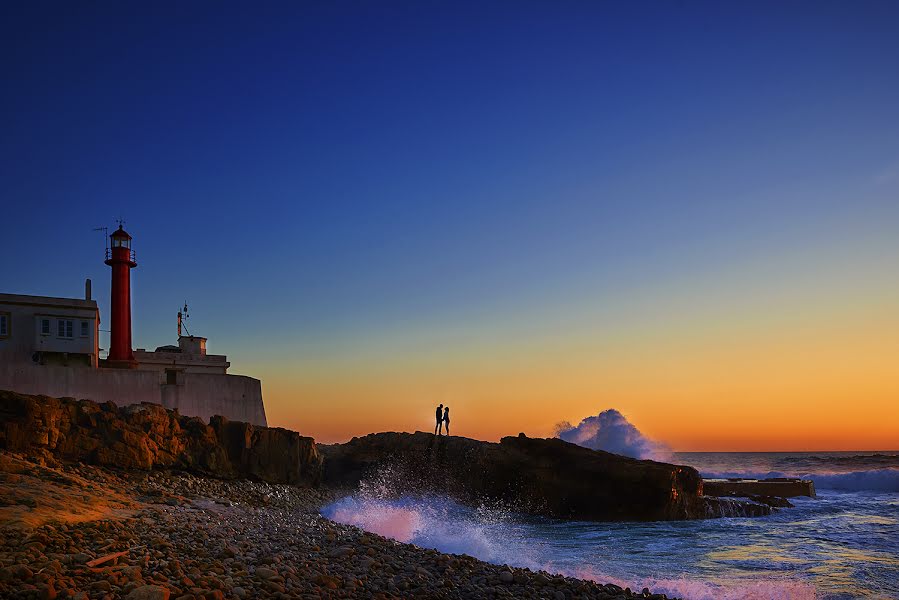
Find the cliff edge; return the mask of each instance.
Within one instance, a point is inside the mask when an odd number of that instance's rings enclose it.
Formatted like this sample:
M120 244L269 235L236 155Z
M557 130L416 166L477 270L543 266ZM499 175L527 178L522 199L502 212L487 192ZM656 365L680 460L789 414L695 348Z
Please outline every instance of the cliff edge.
M271 483L285 483L295 485L317 485L320 479L322 461L313 439L285 429L260 427L214 415L207 426L201 418L185 416L156 404L141 404L118 407L112 402L99 404L86 400L26 395L0 390L0 448L25 455L47 463L75 461L110 467L130 469L177 468L223 478L247 477Z

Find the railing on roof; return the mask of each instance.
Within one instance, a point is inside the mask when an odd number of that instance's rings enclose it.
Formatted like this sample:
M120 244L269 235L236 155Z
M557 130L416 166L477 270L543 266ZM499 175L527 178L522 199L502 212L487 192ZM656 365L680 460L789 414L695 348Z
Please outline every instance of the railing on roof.
M136 262L136 254L134 250L129 249L129 260L132 262ZM112 257L112 248L106 248L105 253L105 259L108 260Z

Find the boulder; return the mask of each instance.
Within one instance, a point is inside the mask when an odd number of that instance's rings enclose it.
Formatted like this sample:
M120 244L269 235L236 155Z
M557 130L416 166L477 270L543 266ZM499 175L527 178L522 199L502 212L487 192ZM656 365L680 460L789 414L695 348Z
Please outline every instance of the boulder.
M0 390L0 448L20 453L47 462L79 462L128 469L177 468L223 478L249 477L272 483L288 483L294 485L318 485L322 463L313 439L284 429L259 427L214 416L208 425L198 418L185 416L156 404L131 405L120 408L110 402L99 404L86 400L26 395Z

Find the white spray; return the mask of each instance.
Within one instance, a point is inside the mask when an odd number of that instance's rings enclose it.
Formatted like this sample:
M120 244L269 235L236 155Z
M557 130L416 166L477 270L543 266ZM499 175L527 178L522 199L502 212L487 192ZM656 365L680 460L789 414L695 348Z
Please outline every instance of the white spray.
M665 445L647 438L616 409L607 409L594 416L586 417L576 427L568 422L559 423L556 427L556 435L562 440L595 450L601 450L638 459L669 460L671 452Z

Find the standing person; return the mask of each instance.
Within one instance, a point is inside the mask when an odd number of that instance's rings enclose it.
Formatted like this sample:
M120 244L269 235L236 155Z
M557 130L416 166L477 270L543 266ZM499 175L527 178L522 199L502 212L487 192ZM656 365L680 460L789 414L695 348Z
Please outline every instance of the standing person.
M449 407L447 406L444 410L443 421L445 425L446 431L446 435L449 436L450 434L450 426Z
M435 435L440 435L440 431L442 430L443 416L443 406L441 403L436 410L436 418Z

